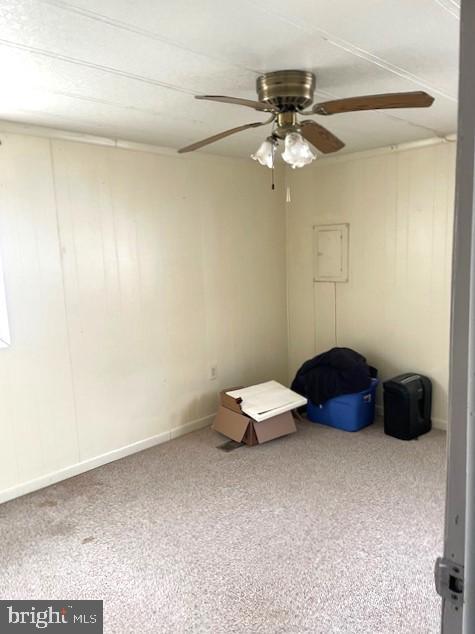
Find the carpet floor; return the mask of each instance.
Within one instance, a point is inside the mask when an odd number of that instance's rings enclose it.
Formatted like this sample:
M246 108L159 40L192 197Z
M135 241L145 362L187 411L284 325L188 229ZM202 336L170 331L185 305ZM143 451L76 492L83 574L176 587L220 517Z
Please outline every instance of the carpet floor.
M227 453L217 448L226 439L207 428L105 466L0 506L0 599L104 599L105 633L322 634L434 634L439 631L440 603L433 586L433 564L442 549L445 455L445 433L435 430L416 441L404 442L385 436L379 423L353 435L304 422L296 434L254 448L240 447Z

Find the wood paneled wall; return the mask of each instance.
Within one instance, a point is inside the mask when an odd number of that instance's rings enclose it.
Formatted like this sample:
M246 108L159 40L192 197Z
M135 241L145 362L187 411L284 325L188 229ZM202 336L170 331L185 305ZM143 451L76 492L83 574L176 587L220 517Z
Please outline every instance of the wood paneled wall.
M0 134L0 245L4 266L12 345L0 351L0 501L207 423L216 408L219 388L271 379L286 381L287 343L285 272L285 210L283 188L271 192L267 172L249 161L203 157L184 158L12 134ZM210 364L218 366L218 380L209 381Z
M330 345L348 346L360 351L379 369L382 380L404 371L416 371L427 374L434 383L433 419L436 425L443 427L447 420L447 402L452 238L454 199L455 143L446 143L421 148L319 162L304 170L288 170L287 178L292 200L287 205L287 236L290 375L306 359ZM312 248L312 225L350 223L349 283L327 284L313 283Z

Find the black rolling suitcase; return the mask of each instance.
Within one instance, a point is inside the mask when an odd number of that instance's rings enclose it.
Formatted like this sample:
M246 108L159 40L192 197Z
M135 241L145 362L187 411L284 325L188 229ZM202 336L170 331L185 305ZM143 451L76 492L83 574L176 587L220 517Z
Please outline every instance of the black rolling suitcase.
M432 385L430 379L419 374L413 373L404 373L384 382L384 430L386 434L404 440L411 440L431 430L431 411Z

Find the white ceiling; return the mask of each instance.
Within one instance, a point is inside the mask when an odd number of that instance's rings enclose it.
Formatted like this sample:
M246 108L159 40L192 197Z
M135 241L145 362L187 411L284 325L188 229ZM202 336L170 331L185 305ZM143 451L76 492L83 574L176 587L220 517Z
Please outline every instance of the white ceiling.
M458 0L277 0L58 0L0 0L0 118L177 148L230 127L249 122L263 120L267 117L245 107L193 100L193 94L219 94L255 98L255 77L266 71L289 68L313 70L317 76L317 99L391 91L426 90L436 98L432 108L343 114L317 119L340 137L352 151L449 134L456 131L459 5ZM247 156L265 135L265 128L243 132L202 150L218 154Z

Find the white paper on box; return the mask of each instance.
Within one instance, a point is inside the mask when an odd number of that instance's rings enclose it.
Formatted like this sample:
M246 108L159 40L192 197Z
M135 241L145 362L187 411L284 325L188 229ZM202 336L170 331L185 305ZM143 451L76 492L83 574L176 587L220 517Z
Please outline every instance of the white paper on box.
M270 381L252 386L231 391L225 393L234 398L243 400L240 404L242 411L255 420L259 422L307 404L307 399L298 394L275 381Z

